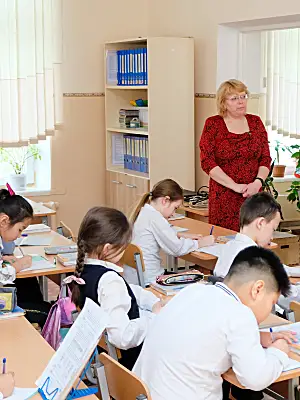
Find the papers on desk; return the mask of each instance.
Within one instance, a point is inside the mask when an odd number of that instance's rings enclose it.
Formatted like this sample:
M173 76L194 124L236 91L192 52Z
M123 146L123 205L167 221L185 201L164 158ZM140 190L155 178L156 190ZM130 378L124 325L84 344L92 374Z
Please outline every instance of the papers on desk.
M66 398L76 380L87 363L108 323L108 316L97 304L90 299L86 297L85 305L69 331L61 345L51 359L41 376L36 382L39 388L45 393L51 394L51 399L56 400Z
M16 306L13 311L9 312L0 312L0 321L2 320L15 318L21 316L25 315L25 311L21 308L17 306Z
M51 268L55 268L55 265L51 263L45 258L41 256L37 255L32 255L32 266L21 271L21 272L26 271L33 271L47 269Z
M183 289L192 284L185 284L169 285L167 286L159 284L155 282L152 283L150 283L150 287L151 287L156 291L167 296L172 296L178 293Z
M287 273L289 277L299 277L299 281L300 279L300 267L291 267L284 265L286 266L284 266Z
M176 232L178 233L183 232L185 232L189 230L186 228L175 226L171 225L172 229Z
M174 215L167 219L170 221L179 220L180 220L185 218L186 217L182 214L176 213Z
M37 233L50 232L51 230L52 229L48 226L44 224L31 224L33 225L29 225L23 232L23 233L28 234Z
M200 252L201 252L212 255L218 257L221 255L222 247L223 249L224 244L222 244L216 243L216 244L209 246L200 248L195 251Z
M15 242L16 245L19 246L48 246L52 243L52 239L54 239L50 236L30 235L29 236L23 237L18 238Z
M36 392L37 394L37 390L35 387L34 389L30 388L19 388L15 387L12 395L4 399L9 400L25 400L31 398Z

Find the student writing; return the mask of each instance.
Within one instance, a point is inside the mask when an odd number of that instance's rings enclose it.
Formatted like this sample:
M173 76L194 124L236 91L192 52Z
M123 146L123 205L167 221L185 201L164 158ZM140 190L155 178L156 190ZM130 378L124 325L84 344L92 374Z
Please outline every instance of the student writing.
M179 234L172 228L168 220L182 204L183 198L183 190L176 182L171 179L165 179L156 184L153 188L151 192L144 195L130 219L133 224L133 233L132 242L140 247L142 251L145 264L145 270L144 275L145 285L155 281L156 277L164 273L159 251L163 250L165 253L176 257L187 254L200 248L214 243L214 236L201 237L201 235L192 234L184 232ZM124 267L124 277L130 282L137 282L136 271L132 271L130 267Z
M143 342L153 321L154 313L159 313L162 303L154 294L134 285L129 286L121 276L122 269L117 265L131 239L131 229L128 221L124 214L117 210L103 207L96 207L88 211L81 224L78 236L78 255L75 275L67 278L68 281L73 280L72 299L76 306L82 309L86 297L90 298L101 306L109 314L109 323L107 328L108 340L115 346L121 350L121 361L124 366L131 369L135 362L140 351Z
M201 399L218 400L222 399L222 374L232 367L241 385L256 391L265 388L278 378L288 361L288 342L292 341L293 335L286 336L282 334L265 344L269 348L262 348L258 326L268 316L280 293L287 295L290 286L288 277L278 257L268 250L254 246L243 250L235 259L223 283L214 285L194 284L182 291L172 299L156 318L155 323L146 338L141 353L133 370L148 386L153 400L180 400L184 399L195 400Z
M10 372L6 372L8 373L4 373L0 374L0 400L4 399L12 395L14 388L15 385L14 380L14 373Z

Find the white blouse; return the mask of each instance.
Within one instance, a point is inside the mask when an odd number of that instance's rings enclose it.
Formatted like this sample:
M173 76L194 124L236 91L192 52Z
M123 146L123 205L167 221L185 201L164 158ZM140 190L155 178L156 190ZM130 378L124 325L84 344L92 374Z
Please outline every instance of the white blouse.
M141 210L135 223L134 222L132 243L137 245L142 249L145 266L144 279L146 285L154 281L158 275L164 274L164 270L160 256L160 251L163 250L166 254L171 255L176 257L187 254L198 249L198 241L186 238L178 238L177 233L172 227L168 221L164 218L162 214L149 204L146 204ZM124 278L131 283L137 283L136 271L134 269L124 266Z
M128 313L131 307L131 297L129 296L127 288L123 278L114 272L108 270L100 279L98 285L98 302L103 309L109 316L109 322L107 328L108 340L116 347L124 350L138 346L143 342L155 316L151 311L153 306L159 299L152 293L143 289L139 286L131 285L130 286L136 298L140 314L140 318L129 320ZM84 264L101 265L120 273L124 270L115 264L95 259L87 258Z
M13 283L16 278L16 273L15 269L12 265L8 264L6 264L6 266L2 268L3 262L3 246L2 239L0 236L0 284L4 285L9 284L13 284Z

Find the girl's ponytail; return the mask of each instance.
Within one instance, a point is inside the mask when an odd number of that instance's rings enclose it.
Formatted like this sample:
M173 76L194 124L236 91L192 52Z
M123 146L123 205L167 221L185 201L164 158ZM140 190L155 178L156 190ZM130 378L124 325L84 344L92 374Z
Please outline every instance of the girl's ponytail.
M141 199L137 205L135 209L132 213L129 218L130 223L133 225L137 218L142 208L147 203L148 203L150 198L152 194L153 193L149 192L143 195Z
M74 273L76 278L80 278L84 268L84 264L86 253L85 245L83 240L78 240L77 248L78 246L77 255L77 259L75 273ZM77 306L79 306L80 292L79 285L75 280L73 285L72 292L72 302Z

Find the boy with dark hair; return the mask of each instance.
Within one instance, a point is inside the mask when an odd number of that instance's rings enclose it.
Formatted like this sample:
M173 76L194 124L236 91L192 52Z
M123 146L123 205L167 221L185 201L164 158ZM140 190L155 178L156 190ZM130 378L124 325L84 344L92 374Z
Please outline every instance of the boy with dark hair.
M290 287L289 279L278 257L268 250L255 246L244 250L235 258L229 273L223 283L212 285L195 284L183 290L171 300L157 317L155 323L146 338L141 353L133 370L148 385L153 400L180 400L184 399L195 400L201 399L218 400L222 399L222 374L232 367L241 385L256 391L264 389L277 379L288 361L288 343L292 342L292 333L278 333L273 342L270 334L266 333L264 348L261 343L258 325L269 315L280 294L287 295Z

